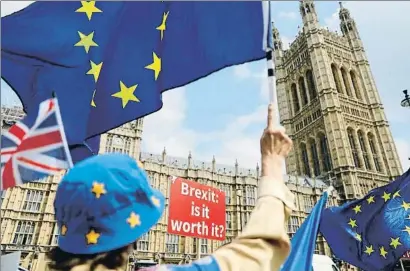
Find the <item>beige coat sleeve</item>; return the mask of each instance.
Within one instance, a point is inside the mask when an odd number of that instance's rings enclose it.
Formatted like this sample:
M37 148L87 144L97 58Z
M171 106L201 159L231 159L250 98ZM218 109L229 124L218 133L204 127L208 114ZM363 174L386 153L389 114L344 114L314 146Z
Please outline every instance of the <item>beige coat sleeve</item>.
M291 211L294 210L294 196L282 181L270 180L263 177L260 181L258 189L258 199L256 205L244 230L233 242L217 250L213 255L217 262L221 271L277 271L284 262L290 251L290 241L285 228L285 224Z

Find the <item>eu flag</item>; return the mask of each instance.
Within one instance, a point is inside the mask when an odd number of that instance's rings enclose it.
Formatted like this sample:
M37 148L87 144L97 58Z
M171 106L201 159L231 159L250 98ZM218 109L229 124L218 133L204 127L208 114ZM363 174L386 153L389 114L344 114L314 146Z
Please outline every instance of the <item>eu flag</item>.
M291 241L291 252L283 266L281 268L282 271L299 271L303 270L308 271L312 270L312 261L316 243L320 220L322 212L327 203L328 195L333 188L329 188L328 190L324 192L322 196L313 209L311 213L305 220L301 226L297 231L293 237Z
M50 97L54 91L60 100L62 116L69 144L81 144L86 139L102 133L128 122L159 110L162 106L161 93L167 90L182 86L228 66L264 58L269 39L269 12L268 1L249 2L155 1L122 2L88 1L75 2L69 1L36 2L21 11L2 18L2 77L14 90L20 98L27 113L32 115L36 104Z
M332 207L323 211L320 227L320 231L325 238L333 252L338 258L364 270L370 271L379 270L392 270L395 264L406 251L410 250L410 169L407 172L391 183L385 186L374 189L368 195L361 199L347 203L339 207Z
M97 155L99 152L101 135L97 135L84 141L82 144L78 144L72 145L69 148L73 163L74 164L83 160L93 155Z

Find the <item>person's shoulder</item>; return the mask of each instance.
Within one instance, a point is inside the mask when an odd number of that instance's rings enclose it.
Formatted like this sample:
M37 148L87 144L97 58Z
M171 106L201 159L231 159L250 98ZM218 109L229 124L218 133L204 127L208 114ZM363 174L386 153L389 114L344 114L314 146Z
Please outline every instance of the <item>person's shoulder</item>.
M140 269L140 271L220 271L220 269L214 257L210 256L197 260L192 262L193 263L182 265L160 265L143 269Z

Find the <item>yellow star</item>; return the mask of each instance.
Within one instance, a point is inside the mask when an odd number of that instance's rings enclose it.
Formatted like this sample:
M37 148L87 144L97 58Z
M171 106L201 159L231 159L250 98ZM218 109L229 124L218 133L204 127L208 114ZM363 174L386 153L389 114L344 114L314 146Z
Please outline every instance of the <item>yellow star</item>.
M122 101L122 107L125 108L129 101L140 102L138 98L134 95L134 92L138 85L138 84L128 87L121 81L120 82L120 91L112 95L113 97L120 98Z
M380 255L384 258L386 259L386 256L388 252L387 252L383 246L381 246L380 249Z
M399 190L397 191L393 194L393 198L400 197L402 196L399 194L400 190Z
M386 203L391 197L391 193L387 193L385 191L382 197L385 201Z
M91 69L87 72L87 75L93 75L94 77L95 82L97 82L98 78L102 68L103 62L97 64L90 60Z
M95 89L93 92L92 100L91 101L91 105L92 107L96 107L96 105L94 99L96 91Z
M97 199L101 197L101 195L106 194L107 192L104 187L104 184L102 183L94 182L93 185L91 192L94 193Z
M356 232L355 237L356 239L361 242L362 240L361 235L357 233Z
M391 238L391 241L390 246L394 247L395 250L399 245L403 245L399 242L399 238L393 239L395 238Z
M80 41L73 46L84 46L84 48L87 54L89 51L90 47L94 47L99 45L93 41L94 36L94 32L92 32L88 35L86 35L78 31L78 33L80 37Z
M360 212L361 212L361 206L359 205L356 206L352 209L354 210L356 214Z
M160 207L160 200L154 196L152 196L151 199L152 203L157 207Z
M75 12L84 12L87 16L89 20L91 20L93 13L101 13L102 11L95 6L95 1L81 1L82 7L76 10Z
M66 225L63 224L61 227L61 231L60 232L62 236L65 236L68 229L67 229Z
M401 231L404 231L408 233L410 237L410 227L406 226L405 225L405 229Z
M373 247L372 246L372 245L368 247L366 245L366 248L365 253L369 255L371 255L374 251Z
M353 220L351 218L348 224L353 228L357 227L356 220Z
M161 42L163 39L164 32L166 29L166 23L169 13L169 11L163 13L162 22L156 29L157 30L161 31L160 32L161 38Z
M139 168L143 169L144 167L143 163L141 161L137 160L137 164Z
M158 77L160 72L161 72L161 58L159 58L153 51L153 63L144 67L147 69L149 69L154 71L155 80L157 80Z
M100 233L95 232L93 229L86 235L87 244L89 245L92 244L97 244L98 240L99 236L100 238Z
M141 225L140 216L136 214L133 212L129 215L131 216L127 219L127 223L131 225L130 226L131 228L135 228L137 226Z
M410 203L406 203L404 200L401 206L402 207L405 209L406 212L410 207Z
M368 204L374 203L375 202L374 197L375 196L371 196L368 198L367 199Z

